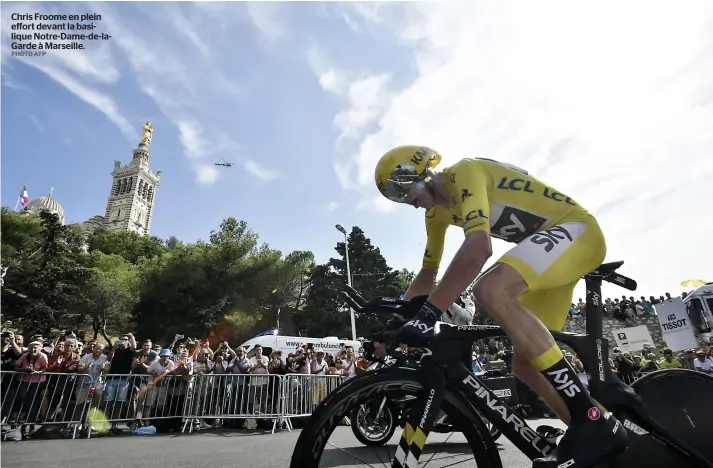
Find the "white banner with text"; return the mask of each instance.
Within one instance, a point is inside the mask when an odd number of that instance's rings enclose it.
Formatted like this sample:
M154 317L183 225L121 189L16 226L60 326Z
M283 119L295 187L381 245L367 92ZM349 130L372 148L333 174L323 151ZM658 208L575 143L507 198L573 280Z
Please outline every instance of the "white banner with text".
M686 349L695 348L697 345L693 330L683 302L681 298L677 297L655 305L654 308L657 314L662 331L664 340L669 348L674 351L678 351Z
M653 346L653 340L646 325L640 325L640 326L616 329L612 331L613 335L618 347L624 352L640 351L642 349L643 345L647 343Z

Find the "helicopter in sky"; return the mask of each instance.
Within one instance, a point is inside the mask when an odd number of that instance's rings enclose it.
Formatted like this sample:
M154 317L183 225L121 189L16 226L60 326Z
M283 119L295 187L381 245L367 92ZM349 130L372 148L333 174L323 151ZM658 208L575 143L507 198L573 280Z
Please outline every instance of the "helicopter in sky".
M225 159L221 158L224 161L221 163L213 163L217 166L232 167L233 163L227 162Z

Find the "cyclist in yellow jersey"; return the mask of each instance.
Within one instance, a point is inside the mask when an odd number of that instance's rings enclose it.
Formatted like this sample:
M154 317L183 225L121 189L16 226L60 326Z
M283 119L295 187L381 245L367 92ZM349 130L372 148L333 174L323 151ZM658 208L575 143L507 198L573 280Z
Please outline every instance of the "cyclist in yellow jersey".
M537 459L533 467L588 467L626 448L626 431L610 413L603 411L587 392L573 369L569 366L548 330L561 330L566 320L576 282L603 262L606 251L605 239L596 219L573 199L514 166L486 159L464 159L438 173L432 170L441 162L441 155L430 147L402 146L393 149L382 156L375 170L375 181L380 192L390 200L426 209L427 244L422 268L406 292L406 299L425 295L429 296L414 319L403 326L398 337L409 346L425 346L433 336L433 326L444 311L479 274L492 253L491 236L517 244L479 277L474 286L474 293L479 302L508 335L514 343L513 373L539 394L569 427L557 450L545 459ZM461 226L466 238L436 287L435 280L442 256L446 230L451 225ZM589 438L596 438L598 444L586 444Z

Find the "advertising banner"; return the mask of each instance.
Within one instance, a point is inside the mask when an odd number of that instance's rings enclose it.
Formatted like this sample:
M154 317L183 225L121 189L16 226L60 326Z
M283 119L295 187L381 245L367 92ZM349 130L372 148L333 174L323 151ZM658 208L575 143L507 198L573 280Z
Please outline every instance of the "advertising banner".
M616 329L612 331L615 340L618 347L624 352L640 351L645 343L652 345L654 344L648 329L645 325L640 325L640 326Z
M681 298L677 297L655 305L654 308L657 314L661 328L664 340L669 348L676 352L685 349L695 348L697 345L693 330L683 302Z

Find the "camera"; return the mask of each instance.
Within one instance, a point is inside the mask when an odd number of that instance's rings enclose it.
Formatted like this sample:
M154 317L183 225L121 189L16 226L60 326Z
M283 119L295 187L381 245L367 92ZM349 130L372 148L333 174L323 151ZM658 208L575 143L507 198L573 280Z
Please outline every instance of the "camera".
M4 339L9 338L12 334L12 332L6 331L5 331L0 334L0 338Z

